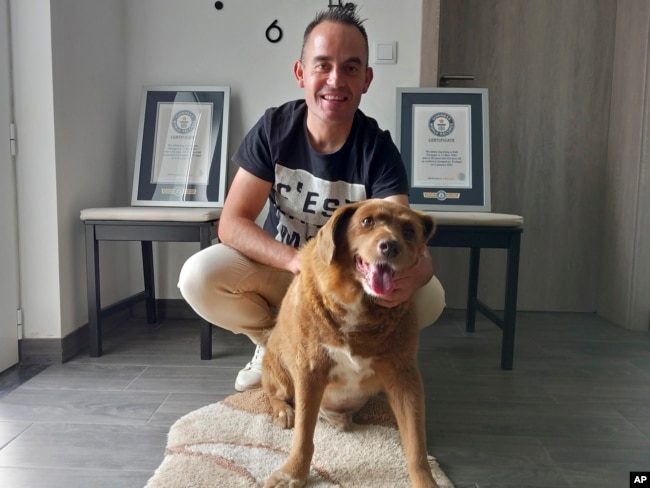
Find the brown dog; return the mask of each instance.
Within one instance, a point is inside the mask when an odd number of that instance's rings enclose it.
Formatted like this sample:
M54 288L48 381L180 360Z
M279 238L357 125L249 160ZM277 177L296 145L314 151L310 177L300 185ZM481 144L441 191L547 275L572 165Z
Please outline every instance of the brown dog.
M292 449L285 465L268 479L264 487L303 487L308 474L314 449L313 436L319 415L343 430L350 426L353 413L359 410L371 396L384 391L396 417L405 451L412 485L417 488L437 488L427 459L423 386L417 363L418 326L411 301L391 309L375 304L375 299L394 290L393 274L416 265L425 245L436 228L431 216L385 200L369 200L339 208L314 238L301 249L301 273L295 277L282 303L276 325L270 335L263 364L262 383L272 405L274 422L285 428L295 427Z

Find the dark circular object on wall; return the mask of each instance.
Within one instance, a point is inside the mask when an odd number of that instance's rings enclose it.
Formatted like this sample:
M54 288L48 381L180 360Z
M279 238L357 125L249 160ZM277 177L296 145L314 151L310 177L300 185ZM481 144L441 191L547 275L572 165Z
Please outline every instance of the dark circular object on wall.
M219 10L223 9L224 5L222 1L216 1L214 5L214 7L218 10Z

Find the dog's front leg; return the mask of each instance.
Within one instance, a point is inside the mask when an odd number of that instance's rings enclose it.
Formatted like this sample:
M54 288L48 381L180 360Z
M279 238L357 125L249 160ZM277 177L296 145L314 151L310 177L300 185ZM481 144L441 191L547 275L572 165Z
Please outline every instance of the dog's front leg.
M423 386L420 374L416 367L403 367L389 372L385 377L387 381L385 385L386 394L397 421L408 464L409 474L413 488L439 488L432 475L431 468L429 464L426 443L425 416L425 406Z
M295 420L293 444L288 458L283 467L269 478L264 486L266 488L299 488L303 487L308 476L314 449L313 439L321 402L325 386L325 380L312 372L307 370L300 378L294 378L295 398Z

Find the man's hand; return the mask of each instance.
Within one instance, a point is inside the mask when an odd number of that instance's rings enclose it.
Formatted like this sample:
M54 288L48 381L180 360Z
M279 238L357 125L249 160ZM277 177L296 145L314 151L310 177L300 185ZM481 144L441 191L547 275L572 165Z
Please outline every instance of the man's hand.
M300 255L296 249L292 259L289 262L287 268L290 271L295 275L299 274L301 270L301 266Z
M412 267L399 273L394 276L395 289L389 294L377 299L376 302L380 305L389 308L395 307L405 302L411 298L417 289L425 285L432 277L434 273L433 262L426 245L422 245L420 257L417 263Z

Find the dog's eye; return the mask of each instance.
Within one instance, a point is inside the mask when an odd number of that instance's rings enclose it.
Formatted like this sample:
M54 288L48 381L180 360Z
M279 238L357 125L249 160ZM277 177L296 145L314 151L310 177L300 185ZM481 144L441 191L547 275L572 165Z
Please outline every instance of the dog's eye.
M372 227L374 224L374 219L371 217L365 217L361 222L363 227Z
M411 240L415 239L416 235L416 233L414 229L410 227L407 227L403 229L403 234L406 240Z

